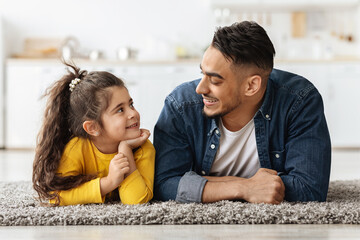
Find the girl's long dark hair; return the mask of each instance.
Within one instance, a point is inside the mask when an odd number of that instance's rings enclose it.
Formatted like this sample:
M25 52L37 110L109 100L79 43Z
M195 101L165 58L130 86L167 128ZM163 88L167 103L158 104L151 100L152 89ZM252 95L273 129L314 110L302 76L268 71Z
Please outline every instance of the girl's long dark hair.
M90 138L81 125L86 120L93 120L98 122L102 128L101 115L107 107L110 96L108 88L114 86L125 87L123 81L110 73L106 72L88 72L80 69L73 64L63 62L69 68L68 73L50 87L44 95L48 97L43 120L43 124L37 138L37 143L34 162L32 179L34 188L38 193L40 202L45 203L51 199L55 199L55 205L59 205L59 198L58 191L71 189L80 185L92 179L96 178L96 175L61 176L56 173L65 147L71 138L75 137ZM70 92L69 85L76 78L82 80Z

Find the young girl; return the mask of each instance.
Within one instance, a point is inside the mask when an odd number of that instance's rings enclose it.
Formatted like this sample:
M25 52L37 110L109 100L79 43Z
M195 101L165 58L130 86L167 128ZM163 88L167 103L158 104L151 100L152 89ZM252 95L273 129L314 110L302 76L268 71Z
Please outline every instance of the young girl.
M94 203L102 203L106 200L120 200L125 204L132 204L145 203L152 199L153 195L154 166L155 150L148 138L150 134L148 130L140 129L140 116L134 107L133 102L122 80L107 72L89 72L82 70L71 64L64 64L73 69L52 86L47 93L48 99L42 128L38 136L35 158L33 166L33 187L37 192L41 202L48 202L52 205L68 205Z

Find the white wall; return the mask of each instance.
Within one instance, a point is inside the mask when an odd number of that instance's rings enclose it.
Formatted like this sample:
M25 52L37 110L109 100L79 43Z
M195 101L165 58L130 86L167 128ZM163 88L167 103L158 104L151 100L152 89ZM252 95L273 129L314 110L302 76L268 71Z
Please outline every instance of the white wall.
M291 39L291 12L297 9L292 7L265 9L255 4L250 0L243 1L233 0L227 2L243 3L235 9L230 8L231 16L227 22L219 22L215 20L214 9L210 5L219 2L226 6L221 0L64 0L0 0L0 12L3 16L4 22L5 43L7 56L22 52L24 38L64 38L71 35L79 39L81 50L101 50L109 60L116 58L116 52L119 47L131 47L139 50L139 59L170 59L175 57L175 48L179 46L184 47L192 54L200 56L211 40L216 25L227 25L239 20L258 20L254 17L258 14L271 13L272 24L262 24L269 34L277 51L277 57L284 58L311 58L315 56L312 47L317 44L324 48L330 49L333 55L360 55L360 23L359 19L360 11L360 3L356 9L352 9L355 0L348 0L341 9L330 7L324 1L320 1L317 8L309 7L304 10L309 11L323 11L327 12L322 20L324 27L320 32L313 29L308 24L308 32L306 37L298 39ZM348 28L351 24L355 39L352 43L337 40L329 34L336 28ZM288 1L299 2L294 0L282 0L274 2ZM251 14L254 19L247 19Z
M0 40L0 148L4 147L4 108L5 102L4 81L4 59L3 46L3 42ZM3 37L3 30L2 17L0 13L0 39L2 39Z
M74 36L79 40L82 48L91 50L95 49L103 51L107 58L115 58L118 47L129 46L139 49L144 56L154 47L158 50L158 55L164 54L165 50L173 48L180 43L189 48L203 49L208 45L215 29L212 12L206 0L183 0L179 1L159 0L65 0L58 1L50 0L0 0L0 12L3 16L6 48L7 55L21 51L24 38L32 37L45 37L43 38Z

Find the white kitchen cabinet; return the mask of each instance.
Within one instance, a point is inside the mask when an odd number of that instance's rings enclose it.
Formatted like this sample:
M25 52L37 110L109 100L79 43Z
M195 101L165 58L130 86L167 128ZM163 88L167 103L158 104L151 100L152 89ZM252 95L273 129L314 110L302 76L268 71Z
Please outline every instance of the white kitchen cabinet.
M0 149L5 147L4 146L4 120L5 122L4 115L4 103L5 99L4 94L4 47L4 37L3 33L4 31L2 14L0 12Z
M6 107L5 122L6 126L5 139L5 147L14 149L25 148L34 148L36 144L36 137L41 126L43 113L45 105L45 99L40 99L47 87L66 73L65 67L59 61L45 60L40 61L32 60L20 60L8 59L6 63ZM123 79L137 108L141 115L141 127L146 128L153 132L153 128L163 106L163 102L166 96L174 87L182 82L192 80L199 77L199 62L189 63L176 62L170 63L132 63L108 62L104 61L98 62L82 61L77 63L80 68L90 71L99 70L108 71ZM153 133L150 138L152 141Z
M340 147L360 147L360 106L358 90L360 89L360 63L354 64L348 63L344 63L335 67L333 63L332 66L328 65L328 70L330 77L330 81L328 87L328 114L330 133L332 134L333 144Z
M193 80L200 77L200 71L197 63L193 64L183 64L171 65L173 64L155 65L143 66L141 70L140 91L141 93L140 102L135 105L138 108L143 120L141 121L143 127L148 129L152 132L158 118L163 107L166 96L178 85L184 82Z
M325 112L333 147L348 148L356 148L360 147L360 105L357 92L360 87L360 61L354 61L345 62L341 61L314 61L312 62L284 62L276 63L276 67L281 69L299 74L305 77L315 85L323 97Z
M323 97L325 110L333 147L360 147L360 105L357 99L357 91L360 87L360 61L345 61L282 61L276 61L275 67L302 75L314 83ZM47 87L62 76L65 72L64 66L59 63L43 61L39 62L33 61L22 61L9 59L6 64L5 144L5 148L35 148L36 136L40 128L43 114L45 99L40 99ZM141 116L141 127L149 129L153 134L153 128L162 109L165 97L180 83L193 80L200 77L199 62L179 63L133 63L129 64L85 62L78 66L88 70L101 70L108 71L123 79Z
M32 64L23 66L15 64L16 65L7 64L6 69L6 86L5 90L6 94L5 117L5 148L34 148L36 141L36 137L41 125L42 118L45 102L42 97L46 89L51 83L59 78L63 72L64 67L59 67L53 66L49 67L37 66Z

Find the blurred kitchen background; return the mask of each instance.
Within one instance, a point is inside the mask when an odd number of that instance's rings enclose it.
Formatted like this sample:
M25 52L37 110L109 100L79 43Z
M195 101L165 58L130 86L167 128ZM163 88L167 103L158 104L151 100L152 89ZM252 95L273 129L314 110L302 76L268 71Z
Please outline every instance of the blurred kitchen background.
M358 98L360 87L360 0L305 0L301 1L289 0L183 0L179 1L161 0L100 0L63 0L59 1L39 0L0 0L0 132L0 148L13 150L34 149L45 100L40 98L47 87L66 72L59 60L59 56L74 60L80 68L90 70L107 70L124 79L142 117L142 127L152 130L162 107L165 96L178 84L200 77L199 65L204 51L210 43L216 27L227 25L237 21L248 20L256 21L266 29L276 48L275 67L301 74L313 82L322 94L334 149L343 149L353 151L360 151L360 108Z

